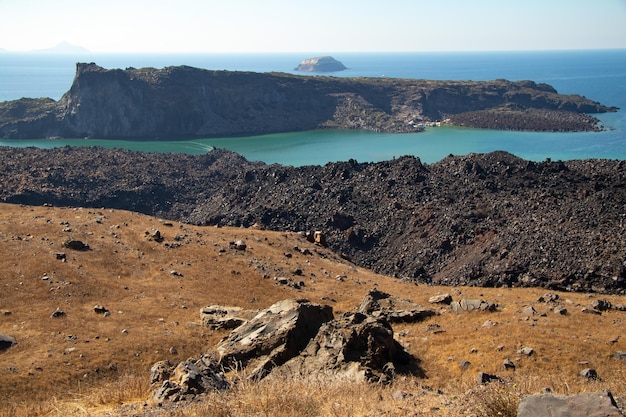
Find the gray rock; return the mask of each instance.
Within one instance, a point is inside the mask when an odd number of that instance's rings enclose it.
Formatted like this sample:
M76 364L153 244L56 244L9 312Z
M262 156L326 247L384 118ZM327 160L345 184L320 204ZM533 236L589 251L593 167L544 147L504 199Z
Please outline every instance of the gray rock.
M554 313L560 315L567 315L568 312L566 308L562 306L556 306L553 310Z
M83 242L79 240L77 240L69 239L62 244L66 248L78 251L89 251L90 249L89 245L88 245Z
M98 314L105 314L110 311L102 305L95 305L94 308L94 312Z
M524 306L520 312L521 314L529 316L536 315L540 314L536 311L536 310L533 305L527 305L529 306Z
M452 301L450 305L454 312L479 310L482 311L490 311L492 312L496 310L496 305L486 301L481 300L467 299L462 299L459 301Z
M520 354L527 355L525 356L530 356L534 354L534 349L530 347L523 347L517 352Z
M245 251L247 247L246 243L242 240L238 240L234 242L231 242L231 247L237 250Z
M587 368L582 370L579 374L582 377L587 380L598 380L599 378L596 370L592 368Z
M212 330L223 329L233 329L245 323L252 318L258 313L258 310L245 310L239 307L227 306L213 305L211 306L203 307L200 311L200 316L202 325Z
M377 383L387 383L392 381L397 373L406 373L421 374L413 357L394 339L392 327L384 318L368 316L357 312L345 314L341 317L324 324L316 336L299 356L293 358L281 367L274 370L272 375L295 377L322 377L330 374L335 378L341 378L357 381L365 381Z
M174 368L168 367L169 363L165 361L159 362L152 367L151 372L151 380L154 385L160 383L154 394L154 400L161 401L169 400L173 402L190 399L199 394L210 391L216 391L229 389L230 385L216 359L211 356L206 355L196 360L191 359L181 362Z
M2 351L10 348L17 343L15 339L13 337L0 333L0 351Z
M483 372L478 372L477 377L477 383L480 384L486 384L491 382L502 381L502 378L501 378L496 375L490 374Z
M252 367L250 374L253 378L262 378L274 367L282 365L288 360L298 355L315 335L322 324L333 319L332 308L328 306L324 306L310 303L306 300L291 300L279 301L267 309L261 311L251 320L234 330L216 349L220 358L220 364L225 367Z
M622 351L617 351L613 353L613 358L621 360L626 361L626 352Z
M602 299L598 300L594 300L591 305L592 308L599 311L608 311L612 308L612 304L607 300L605 299Z
M449 305L453 301L452 296L448 293L444 294L442 294L430 297L428 301L433 304L444 304Z
M466 360L462 360L459 364L459 368L461 371L465 371L470 368L471 364L472 363Z
M382 317L392 323L403 322L408 322L412 323L421 321L437 314L434 310L425 308L420 305L404 299L399 298L375 289L368 291L356 312L376 317Z
M595 393L587 393L571 396L557 396L550 394L534 395L522 399L518 407L517 417L537 417L541 416L560 417L623 417L612 396L609 391L604 391Z
M503 365L504 369L509 370L515 370L516 368L515 364L509 359L505 359L503 363Z
M66 313L59 308L57 306L57 308L51 315L52 318L56 318L65 317L66 315Z

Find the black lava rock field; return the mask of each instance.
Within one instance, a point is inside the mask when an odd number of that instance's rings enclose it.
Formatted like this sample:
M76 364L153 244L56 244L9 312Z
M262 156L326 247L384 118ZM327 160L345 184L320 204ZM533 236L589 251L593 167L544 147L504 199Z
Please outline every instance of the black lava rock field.
M543 287L559 290L626 294L626 161L596 160L530 162L504 152L450 156L435 164L422 164L418 158L407 156L379 163L344 162L298 168L251 162L230 151L214 150L203 156L135 152L83 147L44 150L33 148L0 148L0 201L18 204L72 206L124 209L202 225L254 226L287 231L324 231L329 246L354 264L401 279L434 284L509 287Z

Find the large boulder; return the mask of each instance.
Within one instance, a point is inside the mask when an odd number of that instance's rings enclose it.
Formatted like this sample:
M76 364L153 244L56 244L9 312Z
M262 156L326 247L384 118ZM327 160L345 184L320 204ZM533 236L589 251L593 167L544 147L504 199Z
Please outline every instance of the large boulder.
M299 356L292 359L281 367L276 369L273 374L295 377L311 376L316 378L328 375L349 379L380 383L386 383L392 380L397 372L419 374L416 360L394 339L392 327L384 318L369 316L357 312L345 314L341 317L323 325L316 336Z
M251 369L250 376L254 378L262 378L274 367L279 366L300 353L317 333L322 324L333 319L332 307L320 305L310 303L306 300L289 299L276 303L267 309L261 311L252 319L236 329L221 343L217 347L221 365L228 368L240 369L245 366Z
M524 398L520 403L518 409L517 417L527 417L548 416L561 417L559 416L576 417L624 417L624 414L619 410L609 390L595 393L587 393L571 396L556 396L551 394L535 395Z

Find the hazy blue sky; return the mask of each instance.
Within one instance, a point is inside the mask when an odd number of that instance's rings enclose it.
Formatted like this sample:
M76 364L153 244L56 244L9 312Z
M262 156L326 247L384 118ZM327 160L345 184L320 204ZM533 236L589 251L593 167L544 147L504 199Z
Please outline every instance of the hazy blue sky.
M297 0L71 0L0 0L0 48L12 51L49 48L63 42L82 46L94 52L337 52L360 51L437 51L626 48L626 0L332 0L301 1Z

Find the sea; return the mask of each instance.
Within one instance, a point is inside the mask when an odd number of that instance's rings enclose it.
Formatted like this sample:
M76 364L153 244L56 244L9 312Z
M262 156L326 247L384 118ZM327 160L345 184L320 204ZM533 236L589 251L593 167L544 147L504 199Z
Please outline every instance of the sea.
M152 152L203 154L216 147L234 150L250 160L294 166L317 165L352 159L362 162L377 162L407 155L419 157L424 163L434 163L449 155L462 155L503 150L532 161L586 159L591 158L626 159L626 49L602 50L495 52L337 53L331 55L350 69L325 75L336 77L379 77L448 80L529 80L550 84L563 94L579 94L607 105L620 107L619 112L596 115L606 129L601 132L569 133L545 133L498 131L445 126L428 128L422 133L395 134L347 130L322 130L274 134L247 137L191 139L183 137L170 141L129 141L98 139L58 139L0 140L0 146L48 148L66 146L97 146ZM0 52L0 101L28 98L48 97L58 100L71 87L77 62L93 62L105 68L150 67L158 68L180 65L216 70L299 73L294 70L301 60L320 55L303 53L265 54L59 54Z

